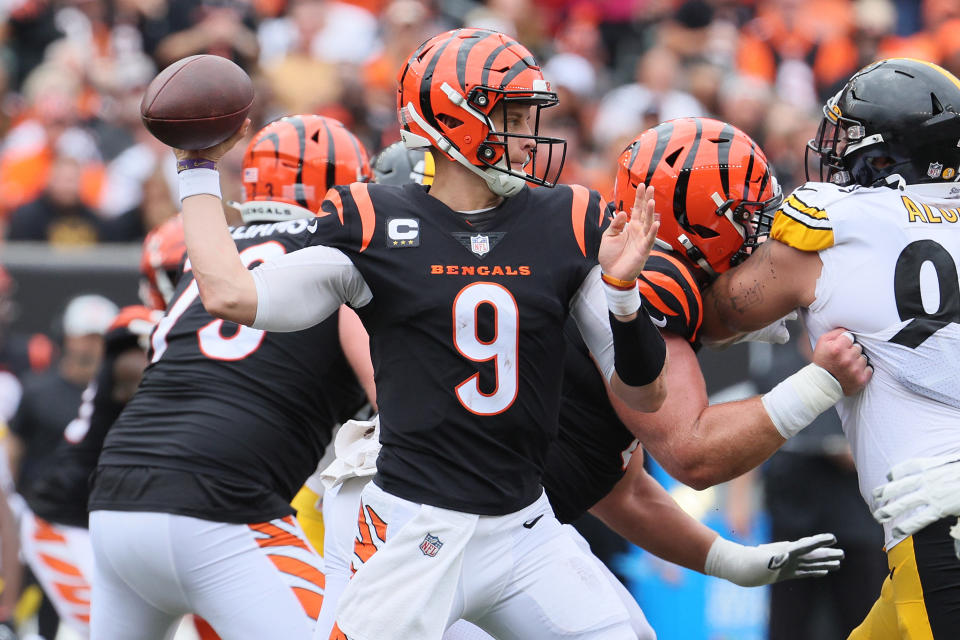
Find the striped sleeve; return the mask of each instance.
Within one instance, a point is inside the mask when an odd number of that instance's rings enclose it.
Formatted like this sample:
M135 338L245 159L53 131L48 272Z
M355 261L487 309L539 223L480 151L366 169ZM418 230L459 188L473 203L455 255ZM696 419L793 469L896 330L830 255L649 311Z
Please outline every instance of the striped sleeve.
M834 245L834 235L833 226L825 209L805 202L795 191L784 202L776 213L771 230L770 237L799 250L813 252L823 250Z
M369 247L376 227L374 209L367 184L358 182L347 186L335 186L328 191L321 205L316 224L311 225L312 236L307 244L331 246L346 251L361 253Z
M670 253L654 249L651 253L644 270L639 279L639 287L643 306L654 322L664 330L682 336L692 344L696 344L703 317L701 292L691 267Z
M580 253L585 257L595 258L599 249L602 233L609 221L606 215L607 211L607 205L598 192L579 185L569 185L572 197L570 211L570 217L573 233Z

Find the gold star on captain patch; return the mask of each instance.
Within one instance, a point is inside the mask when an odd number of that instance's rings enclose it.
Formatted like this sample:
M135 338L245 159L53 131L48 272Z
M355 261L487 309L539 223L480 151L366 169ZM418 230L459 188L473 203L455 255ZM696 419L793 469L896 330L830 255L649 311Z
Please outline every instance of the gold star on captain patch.
M393 245L397 245L398 243L398 241L394 240L393 243Z

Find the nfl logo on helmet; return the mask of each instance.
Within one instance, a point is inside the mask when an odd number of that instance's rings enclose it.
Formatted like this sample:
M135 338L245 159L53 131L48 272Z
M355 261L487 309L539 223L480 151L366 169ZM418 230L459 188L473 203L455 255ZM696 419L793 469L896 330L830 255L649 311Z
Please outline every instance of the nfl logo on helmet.
M443 544L438 537L428 533L420 545L420 549L424 555L431 557L435 557Z

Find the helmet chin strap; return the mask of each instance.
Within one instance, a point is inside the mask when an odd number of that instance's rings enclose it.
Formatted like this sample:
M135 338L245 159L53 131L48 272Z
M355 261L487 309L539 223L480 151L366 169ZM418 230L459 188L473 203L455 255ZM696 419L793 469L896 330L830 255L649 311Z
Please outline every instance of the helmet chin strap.
M689 239L685 234L680 234L677 238L680 243L684 248L687 257L698 265L702 269L706 272L711 279L715 278L719 275L706 260L703 254Z
M436 146L440 151L451 156L460 164L483 179L494 194L503 197L511 197L519 193L527 182L518 176L493 169L482 169L474 165L445 137L418 114L412 104L408 102L404 108L407 116L417 123L432 139L432 143L424 137L401 129L401 136L407 148L415 149L432 146ZM497 166L505 163L505 159L501 159Z

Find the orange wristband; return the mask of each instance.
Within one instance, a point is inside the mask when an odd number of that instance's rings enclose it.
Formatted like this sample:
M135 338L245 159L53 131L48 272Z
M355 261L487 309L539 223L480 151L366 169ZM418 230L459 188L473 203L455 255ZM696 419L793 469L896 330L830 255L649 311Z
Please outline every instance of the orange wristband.
M635 279L631 281L623 280L610 276L605 273L601 273L601 278L603 282L612 287L619 290L629 290L637 287L637 280Z

